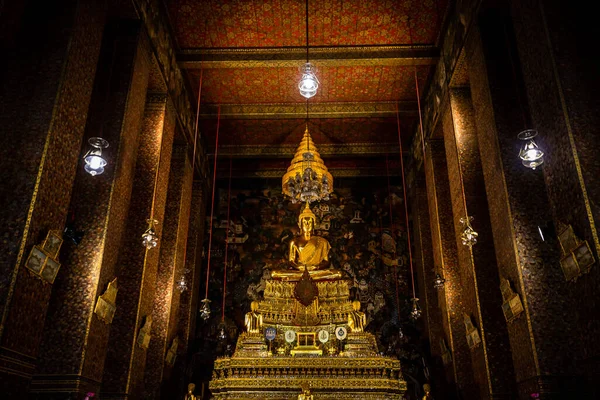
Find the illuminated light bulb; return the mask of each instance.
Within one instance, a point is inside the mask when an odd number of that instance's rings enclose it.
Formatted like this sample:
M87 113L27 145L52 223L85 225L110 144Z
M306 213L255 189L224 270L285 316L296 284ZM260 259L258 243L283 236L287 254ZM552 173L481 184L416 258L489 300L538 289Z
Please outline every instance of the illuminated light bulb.
M97 137L91 137L88 141L91 147L85 155L84 158L85 165L84 166L85 171L94 176L102 174L104 171L104 167L107 165L107 161L102 157L102 149L109 147L109 143L105 139Z
M519 153L523 165L534 170L540 165L544 162L543 155L544 157L544 153L535 142L533 138L537 136L538 134L537 130L533 129L529 129L519 133L518 136L519 139L525 141Z
M298 85L299 90L301 95L307 99L313 97L317 93L319 82L315 74L316 68L310 63L306 63L302 69L302 77Z

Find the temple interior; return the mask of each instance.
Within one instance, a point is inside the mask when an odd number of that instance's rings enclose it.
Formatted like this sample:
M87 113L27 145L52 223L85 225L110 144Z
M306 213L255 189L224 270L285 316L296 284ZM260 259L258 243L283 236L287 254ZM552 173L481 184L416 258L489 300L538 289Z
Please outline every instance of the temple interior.
M600 399L600 155L600 58L596 49L600 31L596 15L579 2L539 0L24 0L0 2L0 210L0 399L67 400L395 400Z

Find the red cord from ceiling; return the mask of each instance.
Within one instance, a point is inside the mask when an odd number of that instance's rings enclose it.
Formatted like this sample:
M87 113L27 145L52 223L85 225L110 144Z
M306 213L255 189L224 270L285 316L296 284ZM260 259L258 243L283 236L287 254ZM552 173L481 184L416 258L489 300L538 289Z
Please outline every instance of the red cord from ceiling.
M230 227L230 212L231 190L232 166L232 159L230 156L230 164L229 177L228 192L227 215L227 225L225 239L225 250L224 267L223 288L222 311L222 321L225 322L225 313L226 291L227 278L228 248L228 239Z
M416 298L415 282L414 277L412 254L412 250L411 241L409 221L408 214L408 210L406 190L405 176L405 172L403 160L403 150L402 146L401 137L400 121L399 114L398 103L396 103L396 109L397 123L400 157L402 178L403 190L405 217L407 237L408 241L409 263L410 268L413 298Z

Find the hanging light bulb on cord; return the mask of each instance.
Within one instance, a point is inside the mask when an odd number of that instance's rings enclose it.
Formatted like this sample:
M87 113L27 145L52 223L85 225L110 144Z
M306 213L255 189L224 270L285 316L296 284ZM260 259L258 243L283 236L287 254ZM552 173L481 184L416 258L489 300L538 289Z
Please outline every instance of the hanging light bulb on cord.
M156 247L158 243L158 237L156 233L155 226L158 222L157 220L153 219L147 219L148 224L148 228L146 230L142 235L142 245L148 250L152 249Z
M202 304L200 308L200 315L203 320L207 321L210 317L211 310L210 309L210 299L206 298L201 301Z
M421 317L422 312L418 302L420 300L417 298L412 298L412 308L410 314L410 318L414 320L415 321Z
M534 129L528 129L519 133L518 136L519 139L525 141L519 153L519 157L521 158L523 165L534 170L545 161L543 159L544 153L535 142L535 141L532 139L538 135L538 131Z
M438 273L436 273L436 275L434 279L434 288L437 289L441 289L444 287L445 283L445 278L444 278Z
M318 89L319 83L318 79L315 73L316 69L312 63L308 62L301 68L302 77L298 85L299 90L301 95L307 99L312 97L316 94Z
M91 147L85 155L84 158L85 164L84 168L86 172L93 176L99 175L104 172L104 168L107 164L106 159L102 155L102 149L109 147L109 143L105 139L98 137L92 137L87 140Z
M300 69L302 76L298 86L301 95L308 99L316 95L319 85L319 81L316 75L316 69L314 65L309 62L309 32L308 25L309 27L308 10L308 0L306 0L306 21L305 25L306 29L306 62Z

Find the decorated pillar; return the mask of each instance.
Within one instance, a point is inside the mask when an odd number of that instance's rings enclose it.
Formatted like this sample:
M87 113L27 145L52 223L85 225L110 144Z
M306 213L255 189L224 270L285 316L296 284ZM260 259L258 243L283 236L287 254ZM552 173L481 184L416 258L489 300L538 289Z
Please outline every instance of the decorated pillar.
M441 399L454 398L456 392L448 386L448 378L453 381L453 374L445 374L445 366L449 365L448 372L453 368L448 364L445 352L447 348L446 336L444 330L444 320L442 303L445 303L444 292L435 286L436 274L444 272L434 261L432 249L432 239L427 191L424 173L422 169L417 178L413 190L412 202L415 252L415 265L419 283L419 297L424 311L422 316L425 327L424 332L429 342L430 356L429 375L428 379L437 398Z
M148 95L142 125L130 204L125 232L125 238L119 250L117 275L120 295L111 329L101 391L103 399L142 398L147 349L154 331L152 316L163 225L175 122L175 117L172 105L165 95L153 93ZM154 219L159 222L154 226L159 239L156 247L148 248L142 245L142 235L148 227L147 219Z
M163 381L168 380L172 371L179 353L180 333L178 327L180 297L182 292L190 289L189 275L185 270L185 260L192 192L192 167L187 156L188 148L184 145L175 145L173 149L162 238L160 259L157 276L155 296L153 308L153 335L148 351L146 363L144 391L146 399L156 399L160 397L160 391Z
M187 385L192 377L190 365L191 361L189 347L195 336L196 319L198 315L202 268L204 235L205 230L206 198L205 181L193 181L192 190L192 199L190 209L189 221L184 270L186 280L188 284L188 290L182 292L180 296L177 326L180 337L178 356L175 362L174 371L164 389L170 393L176 393L182 396L186 393ZM168 398L167 393L162 396Z
M425 161L426 185L430 219L433 254L433 264L440 268L445 283L439 294L439 302L444 323L444 336L438 344L443 363L447 372L447 380L455 384L456 397L468 399L479 397L479 384L475 380L472 361L465 331L464 318L467 303L465 299L467 295L463 290L459 265L457 243L455 233L453 211L445 149L443 140L429 140Z
M3 223L2 248L0 256L0 393L11 398L24 398L35 367L53 281L60 270L61 255L57 247L66 219L76 170L79 166L80 150L99 56L106 11L106 3L92 0L69 0L61 3L60 7L45 1L31 1L19 11L23 21L21 28L3 52L2 79L2 94L0 98L0 149L0 219ZM55 232L47 247L43 245L49 231ZM41 275L47 264L46 274Z
M69 229L63 251L62 272L55 281L40 351L40 359L31 391L40 395L55 396L60 392L78 399L87 392L99 393L107 344L116 304L112 298L119 286L115 271L119 246L123 238L135 164L135 156L144 108L150 65L148 44L143 40L139 23L134 21L117 21L109 24L106 28L86 131L86 137L101 136L111 144L104 154L108 162L103 174L91 177L80 164L77 170L67 224ZM80 154L84 154L90 145L84 140Z
M449 107L443 117L444 138L449 177L462 287L465 294L465 305L464 324L472 359L475 378L478 383L481 399L514 398L514 375L511 356L506 350L509 346L508 333L502 310L502 299L492 231L479 150L475 117L471 99L470 88L450 88ZM476 244L467 237L469 229L473 229L478 235Z
M560 265L578 264L577 256L570 247L562 254L555 234L546 229L553 225L560 229L560 223L574 227L572 238L567 240L576 247L588 240L590 247L595 248L591 220L585 211L584 188L576 172L574 153L568 150L567 121L557 107L557 87L549 91L548 86L556 83L547 69L536 70L534 79L529 69L527 86L535 102L540 124L531 125L527 101L523 95L522 78L510 14L506 7L482 9L478 29L474 29L467 42L469 70L484 175L500 275L508 287L507 296L522 304L514 310L510 303L505 306L519 397L559 398L574 395L576 387L565 385L566 380L578 372L574 361L581 358L581 340L576 332L588 332L589 320L581 321L578 330L577 311L573 304L574 293L585 290L567 281ZM544 136L540 144L549 144L545 165L534 170L525 167L519 158L517 134L525 128L540 128ZM541 38L533 39L544 31L538 24L539 30L532 26L528 30L529 39L536 41L535 48L543 52L545 63L551 59ZM531 63L531 57L541 57L536 52L525 56ZM566 206L570 213L556 212ZM564 143L567 148L561 148L560 143Z

